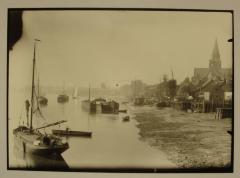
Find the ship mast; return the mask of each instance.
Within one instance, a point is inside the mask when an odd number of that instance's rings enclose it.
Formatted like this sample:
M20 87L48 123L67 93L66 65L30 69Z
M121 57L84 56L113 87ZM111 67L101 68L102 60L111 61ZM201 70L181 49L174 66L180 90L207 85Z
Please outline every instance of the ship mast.
M172 69L171 68L172 80L174 80L174 74Z
M89 102L91 97L90 89L91 87L89 83Z
M34 98L34 94L35 88L34 81L35 77L34 79L35 75L34 76L35 72L35 66L36 58L35 60L36 56L35 58L36 54L36 42L37 42L41 41L37 39L34 39L34 50L33 61L33 65L32 80L32 84L31 99L31 108L30 123L30 130L32 130L32 124L33 112Z
M38 90L37 97L41 96L40 95L40 81L38 76L38 81L37 92Z

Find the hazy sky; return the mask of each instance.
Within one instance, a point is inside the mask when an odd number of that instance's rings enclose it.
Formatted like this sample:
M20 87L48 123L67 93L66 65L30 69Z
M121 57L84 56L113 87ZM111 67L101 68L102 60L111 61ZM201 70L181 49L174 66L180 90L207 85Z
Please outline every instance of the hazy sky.
M167 74L171 77L171 69L173 69L174 74L179 83L186 77L192 77L194 67L208 67L208 63L211 56L214 44L217 38L223 67L231 67L231 44L226 41L232 37L232 21L230 13L209 12L194 12L132 11L26 11L23 16L23 35L20 41L17 42L10 54L10 85L15 86L24 86L31 83L33 50L33 41L35 37L43 41L37 45L37 72L40 76L41 85L61 86L65 81L65 85L71 85L88 86L89 83L94 86L98 86L103 82L110 86L114 86L116 83L123 84L135 79L140 79L149 84L158 83L163 74Z

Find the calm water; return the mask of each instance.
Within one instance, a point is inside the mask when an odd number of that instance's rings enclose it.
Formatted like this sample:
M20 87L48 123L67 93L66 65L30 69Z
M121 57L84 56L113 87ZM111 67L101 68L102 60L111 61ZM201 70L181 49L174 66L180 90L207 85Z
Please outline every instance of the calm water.
M174 167L173 163L167 160L166 156L160 151L151 147L144 142L139 140L138 129L136 126L136 121L132 119L128 122L122 122L122 117L126 115L125 113L115 114L100 114L90 115L81 109L81 100L85 98L72 99L70 96L69 102L62 104L57 103L57 95L45 95L48 99L48 105L42 108L42 110L45 120L40 118L34 120L34 125L36 126L61 120L66 120L68 121L60 126L51 127L45 130L48 134L54 128L59 128L64 129L68 126L71 130L92 131L92 138L75 137L63 138L68 141L70 148L58 157L41 157L34 155L25 155L14 149L12 129L18 127L19 120L23 121L25 118L24 102L27 97L17 92L11 92L9 99L9 159L10 167L30 168L53 167L54 169L63 168L96 168L100 167L113 168L111 167L118 168L124 167L131 168L163 168ZM128 109L128 115L133 116L135 110L140 109L129 105L120 105L120 109Z

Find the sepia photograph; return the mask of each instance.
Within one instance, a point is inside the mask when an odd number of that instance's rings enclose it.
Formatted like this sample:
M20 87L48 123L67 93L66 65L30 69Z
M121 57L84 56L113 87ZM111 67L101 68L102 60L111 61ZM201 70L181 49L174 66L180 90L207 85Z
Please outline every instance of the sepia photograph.
M47 9L15 9L8 9L8 48L7 125L7 134L8 170L76 171L97 172L165 172L173 173L180 172L233 172L233 139L234 99L233 84L234 78L233 67L234 63L233 34L233 12L225 10L208 10L113 8Z

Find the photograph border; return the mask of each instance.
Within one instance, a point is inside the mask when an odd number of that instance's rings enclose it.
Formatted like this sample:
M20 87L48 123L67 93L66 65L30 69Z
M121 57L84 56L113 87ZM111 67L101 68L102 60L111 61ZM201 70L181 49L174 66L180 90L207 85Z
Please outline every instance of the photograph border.
M234 10L227 10L205 9L193 9L171 8L130 8L122 7L124 8L108 7L107 8L101 7L85 7L77 8L73 7L65 8L45 8L37 7L35 8L7 8L7 67L7 83L6 98L7 104L6 102L7 130L6 128L7 134L6 144L7 150L7 170L32 171L41 171L64 172L81 172L114 173L233 173L234 163L234 119L235 121L234 112L234 95L235 97L234 88L234 65L235 61L234 56ZM233 95L232 100L232 127L231 148L231 166L226 168L215 168L217 167L209 168L203 168L199 169L189 168L168 169L164 168L165 169L157 168L75 168L66 170L66 169L59 169L25 168L11 168L9 165L9 125L8 121L9 113L9 100L8 102L9 94L9 13L13 11L72 11L70 10L93 11L165 11L172 12L170 11L181 12L216 12L231 13L232 17L232 37L231 41L227 41L232 43L232 91Z

